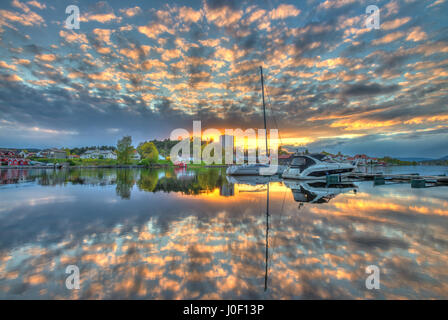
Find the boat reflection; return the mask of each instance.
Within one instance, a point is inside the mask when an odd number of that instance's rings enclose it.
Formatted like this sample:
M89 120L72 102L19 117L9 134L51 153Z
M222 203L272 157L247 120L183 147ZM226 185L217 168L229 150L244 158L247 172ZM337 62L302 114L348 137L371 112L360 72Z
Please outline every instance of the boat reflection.
M316 204L327 203L339 194L352 192L356 194L358 187L356 184L349 182L344 182L332 184L329 184L323 181L302 181L284 180L277 176L227 176L227 182L231 185L264 186L269 186L269 183L274 182L282 182L282 184L291 190L295 201L301 203L314 203ZM265 191L267 188L252 188L249 192L258 192Z
M356 193L358 187L356 184L347 182L347 183L328 184L325 182L308 182L288 181L284 181L285 186L291 189L293 194L294 200L302 205L305 203L327 203L334 198L339 194L345 193L352 192Z
M227 182L230 184L238 184L247 185L251 186L266 185L271 182L279 182L283 180L280 177L276 176L226 176Z

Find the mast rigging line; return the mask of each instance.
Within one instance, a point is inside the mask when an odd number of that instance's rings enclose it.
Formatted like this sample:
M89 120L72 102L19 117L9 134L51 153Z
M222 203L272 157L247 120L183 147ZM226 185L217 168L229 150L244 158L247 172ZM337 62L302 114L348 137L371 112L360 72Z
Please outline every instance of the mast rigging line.
M267 80L265 81L266 83L265 89L266 96L268 100L268 106L270 109L271 114L274 119L275 125L275 126L279 132L278 133L280 141L280 145L284 145L283 144L279 128L278 124L277 119L273 110L272 105L268 91L268 76L267 72L265 70L264 76ZM267 136L267 133L266 134Z

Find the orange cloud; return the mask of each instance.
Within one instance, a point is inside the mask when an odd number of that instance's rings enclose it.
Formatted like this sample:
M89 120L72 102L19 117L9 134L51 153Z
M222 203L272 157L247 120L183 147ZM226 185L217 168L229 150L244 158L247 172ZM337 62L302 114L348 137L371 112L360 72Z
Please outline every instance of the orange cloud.
M31 11L23 14L21 14L6 10L0 10L0 24L4 23L6 23L1 21L2 19L7 20L14 22L17 22L25 26L31 26L40 25L44 24L44 19L39 15Z
M122 9L119 11L124 14L128 17L132 17L137 15L141 13L142 11L140 7L138 6L136 6L132 8Z
M67 31L61 30L59 33L60 36L70 43L76 43L74 42L87 44L88 42L87 38L85 34L71 31L65 32Z
M405 124L421 124L427 122L441 122L448 121L448 115L437 115L435 116L422 116L413 118L409 120L405 121Z
M349 119L345 120L341 120L334 122L329 126L334 127L344 127L344 130L361 130L375 128L393 126L401 123L400 121L394 120L381 121L367 120L352 120Z
M300 14L300 10L295 7L296 6L290 5L282 4L277 7L277 8L270 11L269 13L269 17L274 20L277 19L284 19L290 17L294 17Z
M172 49L174 50L164 50L161 57L165 61L167 61L178 58L182 55L181 54L180 50L176 49Z
M161 34L166 32L167 33L174 34L174 30L160 23L153 23L153 24L146 26L139 26L137 29L139 32L145 35L149 38L156 39Z
M27 3L32 6L37 7L38 9L42 9L41 10L46 8L46 5L44 4L42 4L37 1L33 0L34 1L28 1Z
M13 4L11 5L22 10L26 13L28 13L30 11L29 7L25 5L26 4L20 2L17 0L13 0L11 4Z
M179 18L185 22L197 22L201 19L202 13L201 11L197 11L191 8L187 7L181 7L179 10L179 15L178 13Z
M224 6L220 8L214 9L209 8L206 4L206 17L209 22L213 22L216 26L221 27L226 27L231 25L237 22L242 18L243 12L239 10L240 11L235 11L228 7L229 6Z
M266 14L266 11L262 9L259 9L255 11L251 13L251 14L247 19L247 21L249 24L254 22L255 21L259 20L260 18Z
M0 68L8 69L16 71L17 69L15 65L10 65L8 64L4 61L0 61Z
M408 41L412 41L416 42L424 40L428 39L427 38L427 34L420 28L422 27L414 27L411 31L411 33L407 36L406 40Z
M398 18L394 20L385 22L381 24L381 29L388 30L396 29L397 28L405 24L411 20L410 17L406 17L402 18Z
M373 45L386 44L394 41L404 36L404 33L402 32L396 32L388 34L387 35L379 39L374 40L372 43Z
M110 45L112 44L110 40L110 37L113 31L114 30L106 29L99 29L97 28L93 30L93 34L95 35L97 39L106 43Z
M52 54L40 54L36 55L37 56L35 57L39 60L47 62L51 62L56 60L56 55Z
M339 8L348 4L354 3L357 0L326 0L326 1L320 4L318 8L321 9Z
M84 22L94 21L102 23L106 23L116 21L116 22L120 22L121 21L121 17L117 17L112 11L112 13L94 14L88 14L82 17L81 16L81 21Z

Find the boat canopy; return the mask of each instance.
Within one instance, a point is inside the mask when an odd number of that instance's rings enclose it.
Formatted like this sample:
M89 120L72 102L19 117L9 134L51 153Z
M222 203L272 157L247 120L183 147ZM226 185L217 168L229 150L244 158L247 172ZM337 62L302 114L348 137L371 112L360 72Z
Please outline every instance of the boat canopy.
M310 154L309 156L320 161L321 161L327 156L324 154L319 154L315 153L317 154Z
M303 157L311 157L317 160L322 161L326 156L327 155L316 153L314 154L304 154L294 155L294 158Z

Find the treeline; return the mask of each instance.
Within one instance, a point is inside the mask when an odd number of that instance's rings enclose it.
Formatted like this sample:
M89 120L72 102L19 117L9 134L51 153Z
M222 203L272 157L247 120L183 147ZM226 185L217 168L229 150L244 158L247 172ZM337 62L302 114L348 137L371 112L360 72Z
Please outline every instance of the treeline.
M431 160L429 161L422 161L419 163L426 165L439 165L448 166L448 160Z
M415 165L419 164L418 162L414 161L405 161L393 158L387 156L385 157L377 159L381 162L384 162L388 164L397 165Z

